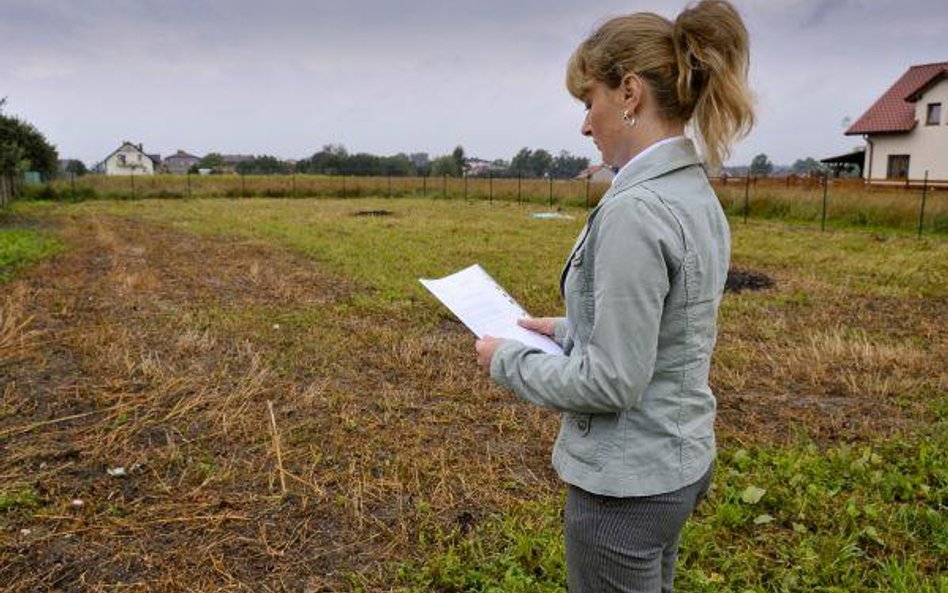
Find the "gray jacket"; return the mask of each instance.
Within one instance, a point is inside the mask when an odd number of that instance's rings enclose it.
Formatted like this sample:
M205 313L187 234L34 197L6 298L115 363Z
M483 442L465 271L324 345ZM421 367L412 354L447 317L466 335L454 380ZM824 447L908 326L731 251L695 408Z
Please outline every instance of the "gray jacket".
M557 322L556 338L568 356L550 355L512 340L504 340L494 353L490 370L494 380L530 402L563 412L561 426L553 454L553 464L563 481L597 494L613 496L642 496L673 491L699 480L713 461L715 446L713 425L717 403L708 385L709 366L716 335L716 319L728 269L730 242L728 224L691 141L683 137L656 147L621 171L611 188L592 212L565 265L561 281L567 316Z

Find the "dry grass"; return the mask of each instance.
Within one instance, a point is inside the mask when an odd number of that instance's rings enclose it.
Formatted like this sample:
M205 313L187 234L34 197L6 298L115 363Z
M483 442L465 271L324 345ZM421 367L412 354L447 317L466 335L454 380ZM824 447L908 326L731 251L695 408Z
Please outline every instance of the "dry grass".
M413 203L412 215L390 221L354 221L351 204L325 205L318 216L306 217L303 202L233 203L214 201L179 210L151 203L134 204L120 216L102 213L114 206L54 210L61 240L72 248L4 287L4 302L0 366L0 469L4 492L30 492L37 503L8 510L0 518L0 587L5 590L314 591L395 587L388 562L412 557L426 533L469 529L486 515L525 500L555 498L560 490L547 461L557 425L555 416L514 401L475 371L469 335L434 305L383 275L417 278L417 258L401 253L394 264L379 246L412 245L424 254L466 258L499 253L496 246L454 245L467 217L481 225L510 225L506 238L513 262L504 274L535 311L556 302L550 287L532 288L533 277L556 277L546 252L524 253L515 246L550 237L550 226L527 231L493 211L456 212ZM776 288L726 298L714 375L725 441L788 443L803 426L818 440L866 440L905 431L933 414L925 402L948 391L948 377L939 364L948 354L942 323L948 310L943 289L915 287L938 277L906 275L900 296L861 290L846 270L821 277L785 264L791 257L768 250L770 259L752 260L744 251L777 233L768 228L736 232L736 259L776 277ZM245 235L195 235L172 228L209 220L220 229ZM330 245L346 240L349 252L300 243L306 235ZM112 477L106 470L124 466L128 477ZM571 241L571 226L551 249ZM376 265L355 265L359 253Z

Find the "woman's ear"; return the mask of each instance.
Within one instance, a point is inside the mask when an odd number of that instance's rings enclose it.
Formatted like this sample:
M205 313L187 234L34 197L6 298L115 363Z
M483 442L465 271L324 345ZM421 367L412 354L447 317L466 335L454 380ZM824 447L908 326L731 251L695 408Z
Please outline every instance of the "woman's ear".
M642 101L644 90L644 84L640 77L632 73L628 73L623 78L620 87L623 93L623 100L625 108L631 113L635 113L637 109Z

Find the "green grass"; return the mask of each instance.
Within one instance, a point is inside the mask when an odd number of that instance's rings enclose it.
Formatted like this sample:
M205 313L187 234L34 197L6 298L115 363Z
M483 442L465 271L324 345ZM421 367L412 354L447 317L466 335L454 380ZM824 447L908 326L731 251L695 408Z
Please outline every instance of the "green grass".
M720 454L713 489L684 532L676 581L678 590L700 592L779 592L806 591L934 593L948 591L948 457L944 454L948 440L948 424L942 423L916 442L899 442L869 446L839 446L823 449L808 443L791 447L725 448ZM402 582L414 591L470 592L532 591L565 591L564 554L560 519L561 499L526 505L491 517L466 536L432 529L422 537L427 559L399 566Z
M16 272L60 251L62 246L54 239L42 233L30 230L10 229L0 229L0 282L5 282L10 280Z
M574 220L532 220L527 214L546 209L541 206L478 202L451 202L451 216L445 216L444 202L424 199L296 200L230 200L210 199L185 201L92 202L70 205L18 202L19 212L130 215L192 233L233 235L280 243L305 253L340 273L371 285L375 290L365 298L377 303L428 297L415 279L442 275L478 261L535 314L554 314L560 309L558 290L559 267L584 222L586 212L579 207L565 210ZM787 269L827 284L880 296L948 296L948 241L934 235L918 239L908 232L890 231L886 234L839 231L824 232L795 224L754 220L745 226L738 217L731 220L734 262L759 267L771 273ZM395 213L389 217L358 217L357 211L384 208Z
M9 492L0 493L0 512L7 512L22 509L32 509L40 506L40 497L34 490L28 489Z

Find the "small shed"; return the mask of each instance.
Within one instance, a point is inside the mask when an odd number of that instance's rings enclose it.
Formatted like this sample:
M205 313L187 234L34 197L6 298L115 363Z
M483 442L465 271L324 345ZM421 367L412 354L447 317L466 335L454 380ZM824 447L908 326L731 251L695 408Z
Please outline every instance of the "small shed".
M861 149L852 152L836 156L821 159L820 162L828 166L833 172L834 177L839 177L840 173L845 170L853 170L860 176L865 160L865 151Z

